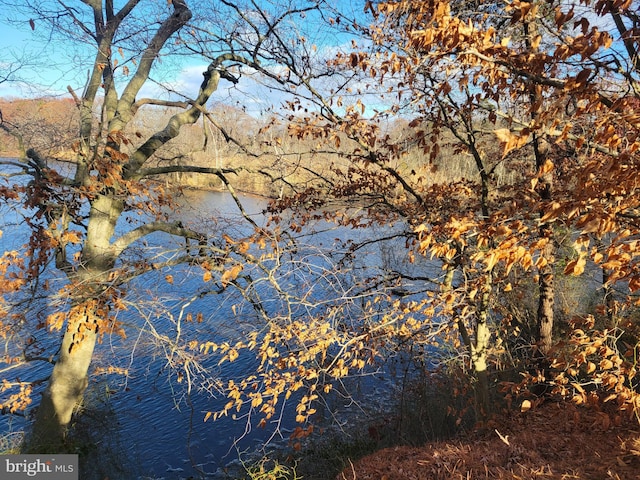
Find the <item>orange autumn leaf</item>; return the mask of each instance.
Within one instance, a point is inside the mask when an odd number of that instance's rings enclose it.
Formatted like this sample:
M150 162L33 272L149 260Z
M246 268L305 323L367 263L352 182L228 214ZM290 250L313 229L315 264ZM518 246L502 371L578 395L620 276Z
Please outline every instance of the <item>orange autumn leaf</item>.
M496 129L494 133L500 142L502 146L503 150L502 156L505 157L512 151L523 147L529 140L530 134L527 132L523 132L522 134L518 135L513 134L510 129L506 128Z
M564 270L564 275L573 275L577 276L582 274L584 271L586 263L586 257L579 257L579 258L569 262Z
M82 240L82 236L81 232L73 230L74 231L68 231L64 233L63 238L64 241L74 244L79 244Z
M230 282L236 279L240 273L243 269L243 264L236 264L230 269L225 271L221 277L221 282L224 287Z
M633 277L629 279L629 288L631 292L635 292L639 290L640 290L640 277L636 276L633 276Z

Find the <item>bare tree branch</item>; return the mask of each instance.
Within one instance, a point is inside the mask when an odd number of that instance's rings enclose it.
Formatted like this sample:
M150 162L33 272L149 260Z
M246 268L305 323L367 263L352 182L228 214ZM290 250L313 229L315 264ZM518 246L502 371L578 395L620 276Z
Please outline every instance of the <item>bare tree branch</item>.
M183 227L180 222L169 223L165 222L152 222L141 226L124 234L113 242L112 247L116 253L116 255L120 255L127 247L137 240L147 235L157 232L163 232L172 235L182 237L186 239L196 240L200 242L205 241L205 236L192 230Z

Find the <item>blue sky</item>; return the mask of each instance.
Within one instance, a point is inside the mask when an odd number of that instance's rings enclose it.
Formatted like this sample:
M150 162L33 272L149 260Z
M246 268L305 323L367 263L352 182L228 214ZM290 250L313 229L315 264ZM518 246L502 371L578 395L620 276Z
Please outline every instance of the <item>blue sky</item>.
M22 17L20 29L7 23L6 15L0 14L0 70L7 70L7 62L15 62L21 58L27 59L27 65L17 73L25 82L6 82L0 84L0 97L36 97L50 95L70 96L66 89L68 84L80 94L83 87L90 64L85 63L70 63L69 58L81 58L82 50L72 51L69 43L42 40L42 34L46 33L46 26L35 23L35 33L29 27L29 18ZM257 114L273 104L277 105L285 99L282 95L256 83L246 75L236 87L225 81L221 82L219 90L215 95L215 99L232 104L241 101L243 106L252 114ZM191 97L195 96L202 81L202 74L206 69L206 62L192 58L179 63L166 59L162 63L162 71L157 71L156 75L162 75L161 80L175 90ZM323 30L317 30L308 32L319 45L326 55L340 43L347 41L346 37L328 35ZM167 96L155 85L150 83L145 88L141 96ZM605 19L596 18L591 15L590 20L601 25L604 29L612 31L611 27ZM92 55L91 46L87 45L84 49L84 54ZM359 15L354 9L353 16Z
M23 82L5 82L0 84L0 97L39 97L49 95L69 96L67 84L80 94L87 76L93 54L91 45L87 44L74 52L72 43L53 40L43 41L42 36L47 33L47 26L35 22L35 33L30 27L28 17L22 17L19 28L8 23L4 15L0 15L0 68L6 70L7 62L16 62L22 57L29 61L18 73ZM247 111L253 114L258 114L272 105L278 106L285 98L281 93L266 88L245 75L236 87L225 81L221 81L219 89L214 98L220 101L233 104L240 100ZM165 58L161 64L161 70L156 70L153 76L178 92L182 92L189 97L195 97L203 78L202 73L206 71L207 63L203 60L194 58L179 60ZM324 31L316 29L309 32L311 42L325 42L320 48L327 49L324 54L335 51L336 43L349 41L343 37L328 35ZM166 94L155 84L149 82L140 96L167 98ZM72 62L86 55L90 62Z
M51 82L46 75L41 69L42 65L38 65L38 60L42 54L42 49L38 47L37 43L33 43L33 36L25 30L21 30L3 21L0 25L0 68L4 73L11 67L7 64L17 64L21 58L31 58L29 68L24 68L20 74L33 81L43 85ZM0 85L0 97L29 95L29 89L22 87L11 82L5 82Z
M17 62L21 57L29 60L26 65L16 74L25 81L0 83L0 97L31 97L54 96L70 97L66 85L72 86L77 92L81 93L86 72L75 72L73 68L65 67L63 60L65 56L63 51L58 58L57 51L62 47L53 42L45 46L35 38L27 24L27 29L19 30L10 25L2 24L0 32L0 69L7 70L7 62ZM284 97L278 98L279 94L259 85L246 76L235 86L226 81L221 81L219 89L214 96L219 101L231 104L241 101L246 110L256 115L267 108L275 101L282 101ZM196 96L208 64L203 61L190 60L179 67L174 66L163 73L163 81L174 90L192 97ZM148 84L140 96L167 98L167 95L157 85Z
M0 83L0 97L35 97L49 95L69 95L67 91L67 84L80 92L90 64L80 70L76 65L68 64L69 53L76 54L76 59L81 52L69 52L69 46L55 40L43 41L41 36L31 30L28 19L24 19L20 27L7 23L3 17L0 21L0 68L6 71L8 64L16 64L23 60L25 64L16 74L17 81ZM85 54L92 55L92 46L87 46L84 50ZM184 83L176 76L173 80L180 84ZM203 80L201 75L194 84L198 84ZM36 22L35 29L40 27ZM200 68L203 72L206 67Z

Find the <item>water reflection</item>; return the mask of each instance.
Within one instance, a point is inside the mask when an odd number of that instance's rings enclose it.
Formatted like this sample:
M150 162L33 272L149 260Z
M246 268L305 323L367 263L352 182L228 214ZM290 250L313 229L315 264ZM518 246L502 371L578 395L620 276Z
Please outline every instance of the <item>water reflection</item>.
M215 422L202 422L206 411L220 411L227 401L215 379L241 378L255 369L255 360L246 355L231 363L218 364L218 356L198 357L202 371L191 370L191 383L185 377L185 360L171 346L178 338L183 346L191 339L206 340L236 339L256 328L256 315L237 290L229 288L222 294L209 294L210 286L202 283L202 270L181 264L170 271L175 281L171 284L165 281L166 271L149 273L132 281L128 288L128 310L118 313L127 330L128 338L107 337L97 349L94 369L115 366L128 371L127 375L99 374L92 377L82 417L76 428L84 432L95 446L84 453L89 460L83 475L84 479L179 478L222 477L226 465L235 460L240 452L253 451L267 441L285 446L294 427L293 416L284 414L263 428L258 428L246 417L223 417ZM374 244L358 251L357 261L351 260L351 277L334 278L324 274L334 260L330 256L345 249L344 240L360 241L371 236L372 231L339 229L318 220L297 237L298 247L281 279L293 291L308 292L310 301L327 295L327 288L339 293L352 289L351 282L367 268L379 268L383 255L380 246ZM249 235L254 230L229 194L222 193L187 191L177 199L177 216L186 227L205 228L208 233L225 232L234 238ZM369 398L372 410L388 401L391 391L384 376L370 375L354 381L351 390ZM129 255L167 254L184 248L185 243L158 232L133 245ZM363 413L348 395L341 396L338 391L323 413L330 420L333 411L340 410L342 419L361 417ZM246 215L259 225L265 225L265 199L244 196L242 200ZM266 282L257 286L267 308L276 313L281 305ZM24 428L24 422L9 423L8 417L4 417L2 427L5 432ZM2 239L2 246L21 245L17 230L14 236ZM187 314L203 313L203 322L185 322ZM130 229L136 218L122 218L119 230ZM50 367L44 363L35 374L44 377ZM386 252L398 251L398 245L389 240ZM44 299L39 308L46 314L47 303ZM295 406L295 396L288 401Z

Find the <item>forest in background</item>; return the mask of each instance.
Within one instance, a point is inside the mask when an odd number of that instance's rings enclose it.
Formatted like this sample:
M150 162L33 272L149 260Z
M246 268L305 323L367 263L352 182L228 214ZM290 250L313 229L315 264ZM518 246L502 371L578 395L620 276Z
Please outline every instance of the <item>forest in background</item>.
M225 132L209 129L199 124L184 130L172 143L172 149L154 159L156 165L179 161L204 167L209 166L239 168L234 177L234 185L239 191L270 197L281 196L294 190L283 184L278 185L255 174L260 169L288 169L296 173L286 175L290 183L298 186L309 180L317 163L339 162L342 153L338 150L313 154L313 143L289 137L285 127L263 131L268 118L256 118L231 105L218 105L216 115ZM21 133L23 146L19 139L5 130L0 130L0 157L17 158L24 154L24 145L33 145L38 151L45 152L48 158L73 163L75 154L72 145L77 132L78 110L70 99L46 98L35 99L0 98L0 110ZM441 141L442 149L435 158L425 163L423 149L418 145L413 146L408 119L391 118L385 128L398 144L406 140L407 146L401 160L397 162L397 168L404 174L414 171L421 171L430 183L454 182L464 178L473 179L476 174L473 159L468 155L456 154L456 162L446 162L454 153L454 137ZM185 173L174 175L170 182L177 187L201 189L224 190L224 183L208 174ZM133 138L147 136L173 113L168 107L161 111L152 108L142 114L138 124L128 135ZM499 183L512 182L514 173L499 165L495 172ZM493 138L487 134L484 147L490 150ZM494 144L492 155L499 158L499 146ZM180 151L189 151L188 157L178 159ZM290 161L291 157L297 157L297 163ZM255 146L259 154L251 152Z

